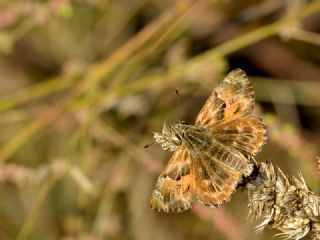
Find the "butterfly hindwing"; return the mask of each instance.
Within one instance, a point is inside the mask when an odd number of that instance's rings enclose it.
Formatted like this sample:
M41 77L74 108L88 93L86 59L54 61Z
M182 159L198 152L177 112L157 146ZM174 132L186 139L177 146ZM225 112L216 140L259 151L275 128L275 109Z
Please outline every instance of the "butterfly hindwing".
M212 130L216 139L220 142L224 144L235 148L246 156L249 154L253 156L260 151L262 147L266 140L266 129L262 119L254 115L246 115L248 116L241 117L232 121L218 126L213 128Z
M229 166L222 162L221 162L219 158L206 154L200 159L195 163L197 171L196 172L197 194L197 200L206 206L212 207L216 207L224 202L229 201L232 194L235 190L239 182L242 178L242 174L238 171ZM239 158L240 163L244 163Z

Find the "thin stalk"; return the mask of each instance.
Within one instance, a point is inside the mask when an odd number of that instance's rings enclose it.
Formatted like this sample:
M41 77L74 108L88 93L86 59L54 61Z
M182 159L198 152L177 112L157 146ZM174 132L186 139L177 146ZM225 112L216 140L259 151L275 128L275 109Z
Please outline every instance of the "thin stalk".
M290 37L297 40L309 43L316 45L320 45L320 34L303 30L304 29L297 29Z
M20 104L28 101L37 100L43 97L57 93L70 87L73 85L76 78L71 76L59 76L31 86L17 91L12 94L0 97L0 112L2 112L14 108Z
M26 240L28 239L30 235L34 225L40 212L42 207L46 200L50 192L55 185L58 179L59 179L57 175L54 174L48 178L44 183L33 205L31 210L26 219L21 229L17 238L17 240Z

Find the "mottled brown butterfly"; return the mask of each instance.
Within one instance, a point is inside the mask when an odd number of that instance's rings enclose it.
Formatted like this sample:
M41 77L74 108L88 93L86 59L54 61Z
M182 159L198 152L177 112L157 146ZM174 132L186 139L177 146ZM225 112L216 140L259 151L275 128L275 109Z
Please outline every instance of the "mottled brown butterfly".
M209 207L215 207L226 201L230 200L231 195L243 178L248 176L252 173L254 164L253 157L259 151L266 140L266 129L262 119L252 113L254 106L254 91L244 71L237 69L230 72L224 79L213 91L198 115L194 125L180 123L170 126L164 124L162 134L154 133L155 141L165 150L174 152L163 173L159 176L151 198L151 207L155 210L167 212L179 212L187 210L197 201Z

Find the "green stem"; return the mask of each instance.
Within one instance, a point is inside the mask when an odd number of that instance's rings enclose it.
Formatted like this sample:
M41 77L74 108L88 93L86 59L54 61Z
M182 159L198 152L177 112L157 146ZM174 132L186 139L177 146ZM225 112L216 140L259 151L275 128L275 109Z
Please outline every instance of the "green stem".
M290 37L297 40L313 44L318 45L320 45L320 34L303 30L304 29L297 29Z
M52 175L47 179L39 193L33 205L31 210L26 219L21 229L17 238L17 240L27 240L29 237L33 227L36 221L40 211L50 192L55 185L58 179L58 175Z
M72 86L76 78L71 77L59 76L61 77L56 77L40 83L31 86L25 89L20 90L10 95L5 96L0 98L0 112L2 112L14 108L18 105L25 102L39 99L46 96L51 95Z

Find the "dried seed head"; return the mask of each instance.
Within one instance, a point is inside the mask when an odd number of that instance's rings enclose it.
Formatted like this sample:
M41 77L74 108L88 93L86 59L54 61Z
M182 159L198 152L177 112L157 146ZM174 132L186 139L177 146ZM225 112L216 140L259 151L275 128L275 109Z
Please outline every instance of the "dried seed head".
M262 163L259 168L259 173L257 178L247 184L249 200L249 213L252 218L261 218L265 219L257 226L256 230L261 231L268 226L278 229L283 233L277 234L287 239L300 239L308 235L312 239L320 239L320 198L309 189L301 174L299 174L299 179L295 178L288 179L283 172L279 168L275 168L271 163Z

